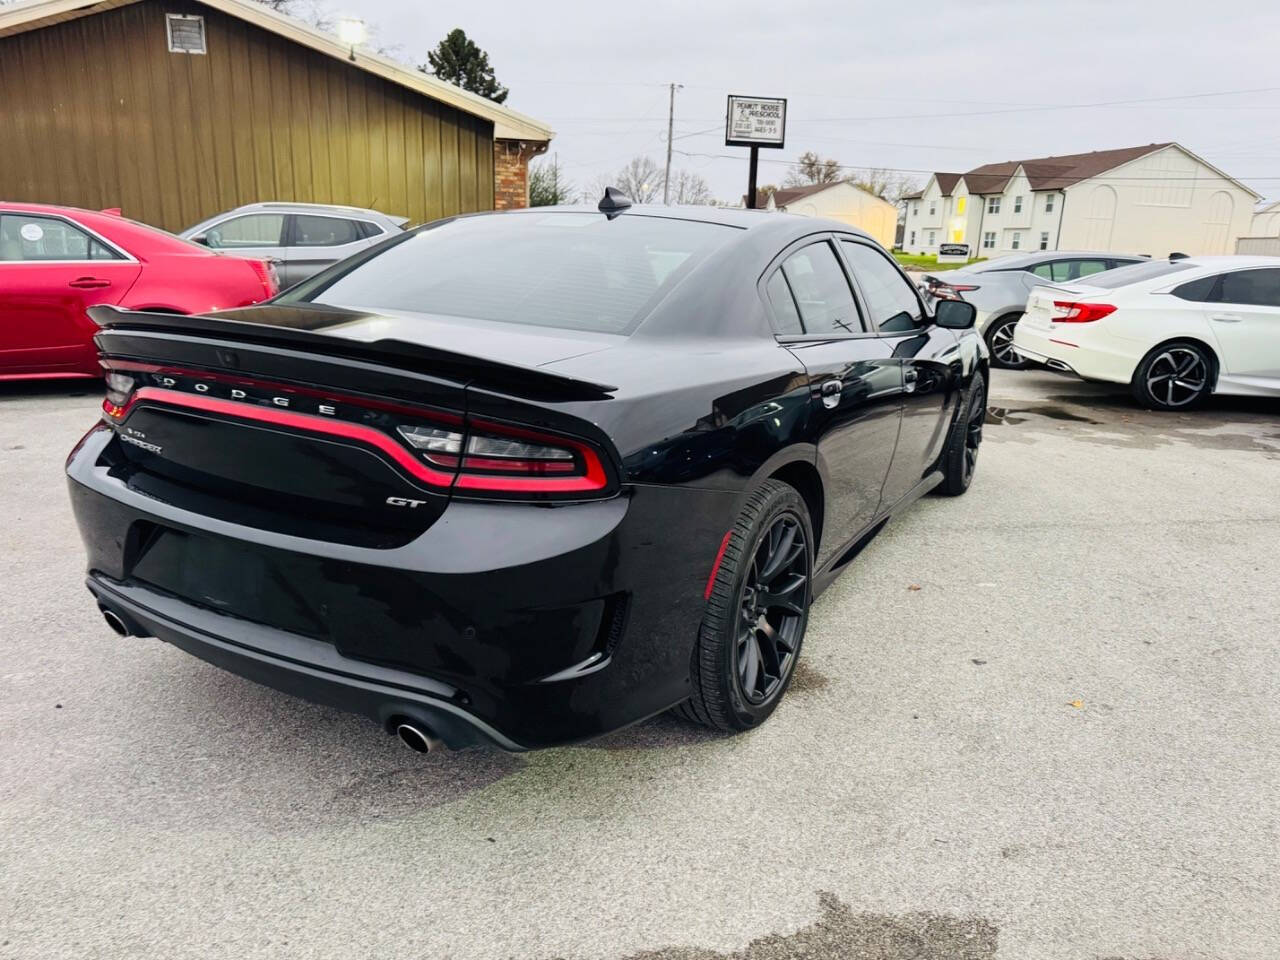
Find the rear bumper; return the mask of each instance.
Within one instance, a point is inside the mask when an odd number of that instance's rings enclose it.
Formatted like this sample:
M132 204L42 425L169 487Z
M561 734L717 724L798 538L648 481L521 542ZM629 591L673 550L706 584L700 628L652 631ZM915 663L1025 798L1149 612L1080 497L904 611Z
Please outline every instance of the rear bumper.
M702 590L724 531L732 524L736 493L639 486L612 500L550 506L513 503L454 502L425 533L403 546L383 549L316 540L243 526L190 511L141 493L113 472L103 454L114 434L103 429L90 433L67 461L71 500L88 554L89 590L140 634L158 637L221 667L280 690L366 716L385 727L394 717L412 717L454 747L487 742L514 751L590 738L660 712L689 696L689 662L703 610Z
M1072 373L1084 379L1128 384L1139 359L1124 350L1117 350L1113 344L1104 342L1088 324L1055 324L1046 329L1032 327L1024 321L1016 325L1013 347L1018 354L1032 361L1062 372Z

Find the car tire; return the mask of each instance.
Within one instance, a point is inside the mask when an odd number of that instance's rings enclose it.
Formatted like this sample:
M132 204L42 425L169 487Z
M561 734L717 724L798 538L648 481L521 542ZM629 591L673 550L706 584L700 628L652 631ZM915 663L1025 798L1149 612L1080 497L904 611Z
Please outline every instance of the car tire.
M1178 340L1159 345L1149 352L1136 367L1131 383L1131 391L1137 402L1146 408L1167 411L1190 409L1198 405L1212 392L1216 371L1216 359L1210 350L1198 342L1187 340Z
M984 335L990 354L991 366L1004 369L1025 369L1031 366L1030 362L1013 351L1014 330L1022 315L1021 313L1001 316L990 324Z
M976 468L976 461L981 442L986 413L986 380L981 370L976 370L973 375L969 386L960 399L961 406L955 420L942 457L943 482L935 488L936 492L949 496L958 496L966 492L970 485Z
M791 681L804 637L812 592L814 555L812 523L805 502L793 486L770 479L750 494L727 540L707 601L691 666L692 696L674 710L682 718L724 732L744 731L758 726L775 710Z

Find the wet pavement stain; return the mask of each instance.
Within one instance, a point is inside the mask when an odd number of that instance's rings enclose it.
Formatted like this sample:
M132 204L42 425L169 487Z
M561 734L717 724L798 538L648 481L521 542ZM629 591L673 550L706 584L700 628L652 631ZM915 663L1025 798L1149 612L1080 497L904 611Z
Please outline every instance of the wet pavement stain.
M991 406L987 407L987 423L996 424L1017 424L1025 422L1030 417L1042 417L1055 420L1095 424L1103 422L1088 417L1072 413L1060 407L1043 404L1018 408Z
M802 694L812 693L826 688L830 682L829 678L819 671L804 659L800 659L797 664L788 689L789 693L793 691Z
M1271 416L1262 415L1256 404L1221 403L1179 413L1146 410L1122 399L1101 397L1091 399L1088 414L1072 412L1059 402L1032 403L1014 407L990 406L987 412L987 426L1020 427L1024 429L986 431L984 438L996 442L1035 443L1038 435L1049 429L1056 433L1065 431L1074 440L1126 449L1152 449L1176 443L1189 444L1201 449L1258 452L1280 460L1280 436L1274 429L1280 406L1275 404Z
M673 947L630 955L626 960L791 960L802 957L808 960L985 960L995 959L999 933L994 924L983 918L966 918L922 912L895 916L855 912L831 893L819 892L820 916L815 922L789 935L771 934L752 941L744 950L726 953L696 948Z

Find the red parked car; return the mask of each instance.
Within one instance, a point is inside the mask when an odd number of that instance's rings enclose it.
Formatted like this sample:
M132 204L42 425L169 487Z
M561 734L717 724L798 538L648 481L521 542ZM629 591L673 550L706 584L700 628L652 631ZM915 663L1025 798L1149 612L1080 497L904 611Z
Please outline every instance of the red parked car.
M278 289L274 268L268 262L225 256L151 227L124 218L113 211L97 212L49 205L0 202L0 379L102 376L92 338L98 327L86 316L86 308L99 304L186 314L246 306L274 296Z

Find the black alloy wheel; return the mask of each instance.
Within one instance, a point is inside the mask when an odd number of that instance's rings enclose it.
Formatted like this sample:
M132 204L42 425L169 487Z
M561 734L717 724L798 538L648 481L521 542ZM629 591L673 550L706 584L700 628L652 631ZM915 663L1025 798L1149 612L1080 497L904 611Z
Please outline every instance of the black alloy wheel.
M941 461L944 480L935 490L943 495L957 496L966 492L970 485L976 469L978 455L982 440L986 414L986 382L981 370L974 372L969 388L962 396L960 402L961 409L957 415Z
M1011 314L997 319L988 329L985 336L991 355L991 364L996 367L1007 369L1024 369L1030 366L1030 362L1016 353L1013 347L1015 329L1021 314Z
M790 675L799 647L805 616L804 603L808 593L809 557L804 531L799 517L788 511L779 516L761 539L752 558L749 571L742 587L739 624L735 652L740 691L749 703L759 705L771 698Z
M1131 386L1135 398L1144 406L1162 410L1173 410L1189 408L1201 401L1210 391L1213 373L1213 361L1201 346L1192 342L1176 342L1158 347L1149 353L1136 370Z
M781 700L793 676L806 629L812 590L814 536L808 508L796 489L778 480L767 480L750 495L728 538L709 595L691 663L691 698L675 709L685 719L722 731L743 731L761 724Z

